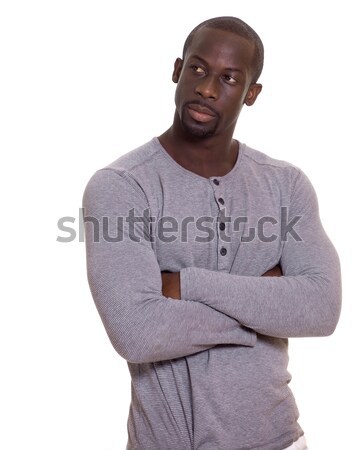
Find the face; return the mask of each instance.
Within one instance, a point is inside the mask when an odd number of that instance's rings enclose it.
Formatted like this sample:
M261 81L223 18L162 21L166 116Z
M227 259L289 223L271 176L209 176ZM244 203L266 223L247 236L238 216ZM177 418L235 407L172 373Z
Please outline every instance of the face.
M186 53L184 60L177 59L174 66L173 80L177 85L175 100L176 107L175 122L180 124L185 132L195 137L207 137L224 134L233 133L239 115L244 103L250 106L254 103L261 90L261 85L252 83L253 73L254 44L247 40L231 32L208 28L202 28L196 34Z

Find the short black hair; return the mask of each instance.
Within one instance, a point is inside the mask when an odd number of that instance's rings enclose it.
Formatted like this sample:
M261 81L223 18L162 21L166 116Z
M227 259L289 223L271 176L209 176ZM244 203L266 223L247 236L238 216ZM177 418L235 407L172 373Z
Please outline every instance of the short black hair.
M190 33L186 39L183 49L183 59L184 59L187 51L190 46L195 35L201 28L212 28L231 32L240 36L254 43L255 47L254 56L254 73L253 82L255 83L260 76L263 68L264 58L264 46L258 34L246 23L237 17L227 16L223 16L206 20L195 27Z

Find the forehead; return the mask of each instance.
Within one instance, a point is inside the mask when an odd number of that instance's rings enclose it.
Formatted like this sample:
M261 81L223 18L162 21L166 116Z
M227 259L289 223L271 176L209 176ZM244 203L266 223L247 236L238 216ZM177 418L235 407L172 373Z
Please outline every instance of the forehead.
M255 44L247 39L228 31L204 27L197 31L185 55L186 59L193 56L199 56L210 63L215 62L230 67L238 67L252 69L254 58Z

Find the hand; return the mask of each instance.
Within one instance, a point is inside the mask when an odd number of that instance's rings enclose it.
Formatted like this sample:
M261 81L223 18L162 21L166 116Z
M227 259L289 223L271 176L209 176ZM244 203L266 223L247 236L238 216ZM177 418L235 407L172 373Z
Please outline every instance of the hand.
M283 276L282 270L280 265L276 265L276 266L264 273L262 276L266 276L279 277Z
M180 286L180 272L173 272L175 273L167 272L161 272L162 282L162 290L163 296L172 298L177 300L181 299Z

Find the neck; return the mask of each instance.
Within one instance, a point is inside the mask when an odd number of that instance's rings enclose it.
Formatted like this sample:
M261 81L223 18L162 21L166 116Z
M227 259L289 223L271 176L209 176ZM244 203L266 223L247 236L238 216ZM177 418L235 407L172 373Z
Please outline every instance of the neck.
M230 172L235 165L238 153L238 143L232 137L232 133L228 136L214 136L207 138L196 138L180 133L172 126L158 138L164 148L175 161L186 169L206 178L214 176L223 176Z

